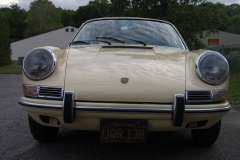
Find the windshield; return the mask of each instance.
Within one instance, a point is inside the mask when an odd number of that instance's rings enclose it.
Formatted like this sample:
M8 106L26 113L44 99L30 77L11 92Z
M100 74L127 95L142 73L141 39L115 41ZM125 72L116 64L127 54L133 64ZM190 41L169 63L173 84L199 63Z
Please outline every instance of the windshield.
M166 23L153 21L141 20L131 20L102 20L90 22L85 24L73 40L74 44L81 45L91 44L110 44L108 45L115 44L123 44L136 45L134 44L143 45L147 45L166 46L180 48L184 49L183 44L179 36L174 28L170 25Z

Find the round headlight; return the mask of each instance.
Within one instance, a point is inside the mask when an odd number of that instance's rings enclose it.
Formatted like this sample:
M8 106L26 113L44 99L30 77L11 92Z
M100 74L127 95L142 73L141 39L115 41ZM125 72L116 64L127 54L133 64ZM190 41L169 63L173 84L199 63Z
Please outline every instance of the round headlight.
M196 62L196 71L199 77L205 82L211 84L220 84L224 82L225 81L229 74L229 65L227 60L224 56L217 52L211 51L207 52L206 52L199 56L199 57Z
M49 49L45 48L37 48L35 49L34 49L27 54L23 61L23 70L27 77L33 80L41 80L48 77L54 70L56 65L56 59L54 54Z

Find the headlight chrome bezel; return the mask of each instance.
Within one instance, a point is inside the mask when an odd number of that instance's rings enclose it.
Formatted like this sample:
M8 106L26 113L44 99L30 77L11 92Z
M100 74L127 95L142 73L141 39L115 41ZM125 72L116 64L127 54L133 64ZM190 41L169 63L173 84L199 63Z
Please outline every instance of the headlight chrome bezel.
M229 64L226 58L221 54L217 52L213 51L208 51L203 53L198 57L198 59L196 61L196 72L200 79L206 83L213 85L218 85L223 83L228 78L229 74ZM208 55L209 54L215 54L223 59L227 65L227 73L223 79L221 81L217 82L213 82L204 77L204 74L203 76L200 70L200 64L202 59Z
M56 67L57 62L56 58L54 54L50 49L43 47L37 47L39 48L35 48L29 52L27 54L23 60L23 70L25 74L29 79L37 81L40 80L42 80L50 76L54 71ZM48 52L52 59L52 63L50 71L45 75L43 76L35 76L31 74L27 71L25 67L26 67L25 64L26 58L34 51L36 50L44 50Z

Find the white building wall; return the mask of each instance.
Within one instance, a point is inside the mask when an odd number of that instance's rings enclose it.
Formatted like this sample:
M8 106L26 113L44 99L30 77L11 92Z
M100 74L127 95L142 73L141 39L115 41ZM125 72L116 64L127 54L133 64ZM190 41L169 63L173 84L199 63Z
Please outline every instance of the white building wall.
M217 45L209 45L208 43L208 39L219 39L219 45L225 45L229 44L233 44L240 43L240 36L239 34L235 34L222 31L217 32L219 33L210 33L210 36L206 37L203 40L202 38L202 42L210 47L212 47L219 46Z
M42 34L32 37L18 41L11 43L11 48L12 52L11 59L14 60L18 60L18 57L25 57L28 52L37 47L48 46L55 46L63 48L67 48L68 45L71 40L76 33L77 31L79 29L71 26L67 26L69 27L66 27L52 31ZM68 29L68 32L66 32L66 29ZM72 29L74 29L73 33L72 30Z

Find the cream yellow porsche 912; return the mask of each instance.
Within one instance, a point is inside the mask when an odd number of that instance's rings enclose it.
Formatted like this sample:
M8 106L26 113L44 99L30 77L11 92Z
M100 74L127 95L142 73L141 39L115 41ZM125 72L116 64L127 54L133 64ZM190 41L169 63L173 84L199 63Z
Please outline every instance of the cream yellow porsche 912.
M191 130L193 141L196 145L210 146L217 140L221 125L221 119L232 108L227 100L229 80L229 64L225 57L218 52L206 50L200 50L190 51L180 34L173 24L161 20L142 18L113 17L94 19L84 22L66 49L52 46L46 46L33 49L25 56L23 63L23 95L19 102L28 115L30 129L34 138L40 141L51 141L56 139L59 128L79 130L99 131L100 142L125 142L142 143L147 142L148 132Z

